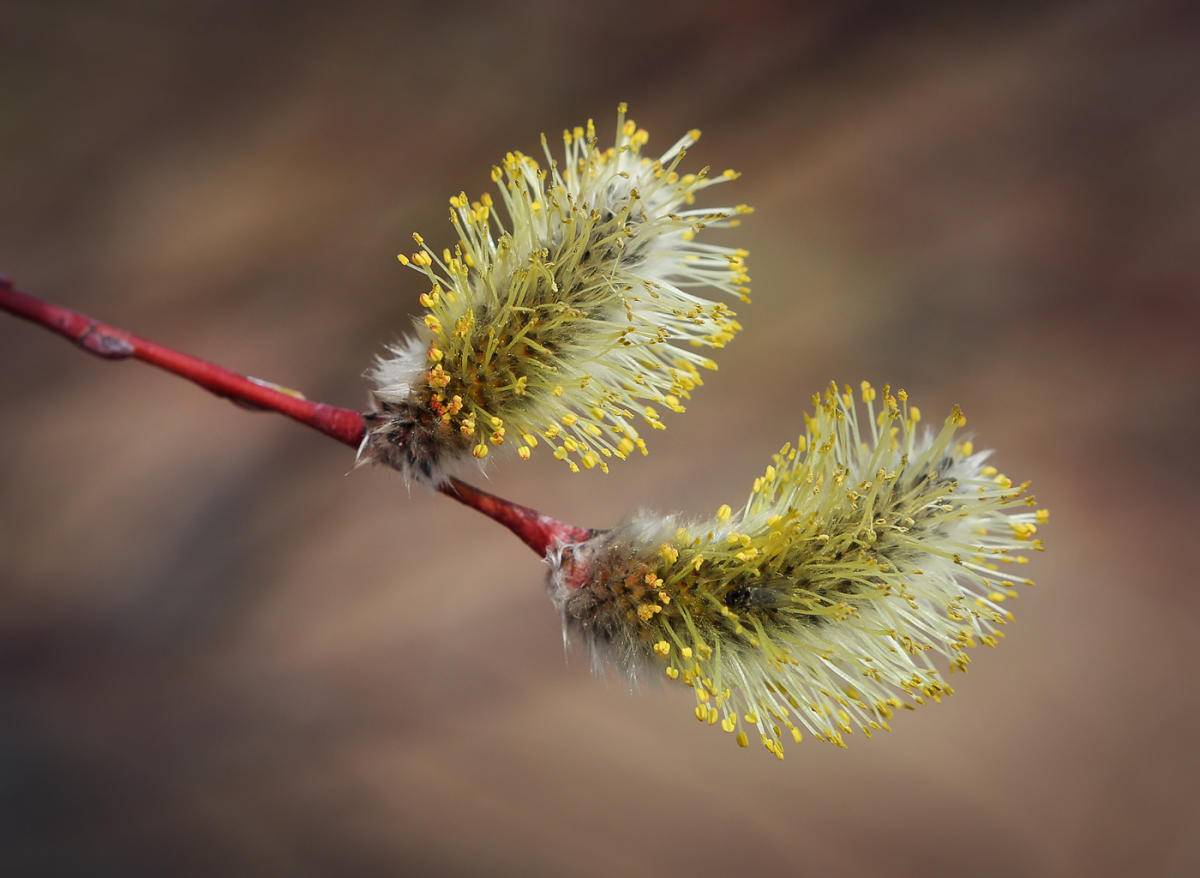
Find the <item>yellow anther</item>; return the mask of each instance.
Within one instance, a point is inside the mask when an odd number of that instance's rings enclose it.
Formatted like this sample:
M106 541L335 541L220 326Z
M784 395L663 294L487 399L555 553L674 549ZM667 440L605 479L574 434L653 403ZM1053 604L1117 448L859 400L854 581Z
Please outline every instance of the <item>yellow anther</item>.
M642 622L649 622L655 614L660 613L662 609L660 605L648 603L640 603L637 608L637 615Z

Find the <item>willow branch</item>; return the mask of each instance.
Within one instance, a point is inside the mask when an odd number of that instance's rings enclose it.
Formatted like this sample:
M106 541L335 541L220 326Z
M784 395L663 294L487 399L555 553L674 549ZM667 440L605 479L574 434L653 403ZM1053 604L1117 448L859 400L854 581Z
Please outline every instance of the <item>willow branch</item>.
M366 422L361 412L306 399L297 391L241 374L143 338L80 313L16 290L9 281L0 277L0 309L60 335L95 356L109 360L137 359L187 380L244 407L277 412L356 449L366 435ZM590 536L590 530L570 525L484 491L452 477L437 489L442 493L478 511L509 529L542 557L556 544L580 541Z

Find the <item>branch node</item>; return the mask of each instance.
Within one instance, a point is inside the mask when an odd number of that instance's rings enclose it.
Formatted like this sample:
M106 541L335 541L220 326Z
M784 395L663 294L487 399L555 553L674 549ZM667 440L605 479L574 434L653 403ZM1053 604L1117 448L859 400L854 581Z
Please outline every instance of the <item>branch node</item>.
M78 344L90 352L105 359L119 360L131 357L135 352L133 345L127 340L111 333L97 324L93 322L78 339Z

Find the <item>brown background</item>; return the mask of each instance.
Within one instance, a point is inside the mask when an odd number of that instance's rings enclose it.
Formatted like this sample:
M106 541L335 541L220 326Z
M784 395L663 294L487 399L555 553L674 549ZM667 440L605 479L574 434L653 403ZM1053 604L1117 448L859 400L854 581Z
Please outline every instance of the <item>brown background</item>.
M756 301L742 310L747 328L687 413L653 436L652 456L600 475L571 476L550 460L496 467L492 487L573 521L604 526L639 505L701 513L740 499L771 451L797 430L808 394L832 377L904 384L931 417L961 401L979 438L1054 510L1047 551L1002 648L981 654L949 703L901 718L893 734L842 752L806 741L782 763L696 724L681 690L630 695L563 652L536 558L492 523L377 470L352 473L348 450L275 417L248 414L140 365L104 365L23 324L0 319L0 852L5 874L986 875L1192 875L1200 865L1196 577L1200 188L1200 20L1183 5L1100 2L968 12L954 6L769 3L515 4L2 3L0 8L0 267L26 288L188 350L343 404L360 405L368 359L407 325L421 287L392 259L414 229L447 241L446 196L484 190L495 157L593 115L606 132L621 98L661 148L693 124L706 132L695 159L744 170L737 197L759 208L735 240L751 249Z

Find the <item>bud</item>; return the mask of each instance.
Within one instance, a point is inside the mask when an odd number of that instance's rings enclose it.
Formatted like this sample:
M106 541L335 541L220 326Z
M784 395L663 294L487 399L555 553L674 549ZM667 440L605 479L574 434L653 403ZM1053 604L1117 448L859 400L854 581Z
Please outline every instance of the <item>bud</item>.
M621 105L613 147L599 146L593 123L564 132L565 154L561 166L542 139L546 164L514 151L492 173L499 197L457 195L450 199L450 219L459 240L439 253L414 234L417 250L399 261L422 274L429 286L420 299L428 311L415 325L415 333L389 349L372 370L374 423L360 454L419 478L438 481L445 465L491 447L516 449L521 459L547 452L570 467L607 471L611 461L647 451L641 428L664 429L663 411L680 412L714 361L702 349L720 349L741 330L733 309L698 295L709 288L748 301L747 251L695 240L702 229L737 225L747 207L694 208L698 192L736 177L736 173L680 173L681 162L701 132L692 130L656 159L643 154L649 135L626 117Z
M785 740L800 741L805 733L842 748L846 735L887 730L894 711L940 700L953 692L930 657L942 656L953 670L966 670L971 646L995 646L1013 615L1008 604L1031 580L1016 573L1029 561L1021 550L1044 548L1035 535L1048 516L1025 491L986 463L989 454L953 437L967 421L957 406L936 433L917 426L920 416L904 395L883 387L880 407L874 387L863 381L860 407L848 387L816 396L803 436L781 448L755 483L747 503L735 513L724 506L711 521L689 522L643 514L623 526L553 552L549 589L567 630L583 636L597 664L613 664L631 678L662 675L693 690L697 719L720 727L744 747L753 738L782 760Z

